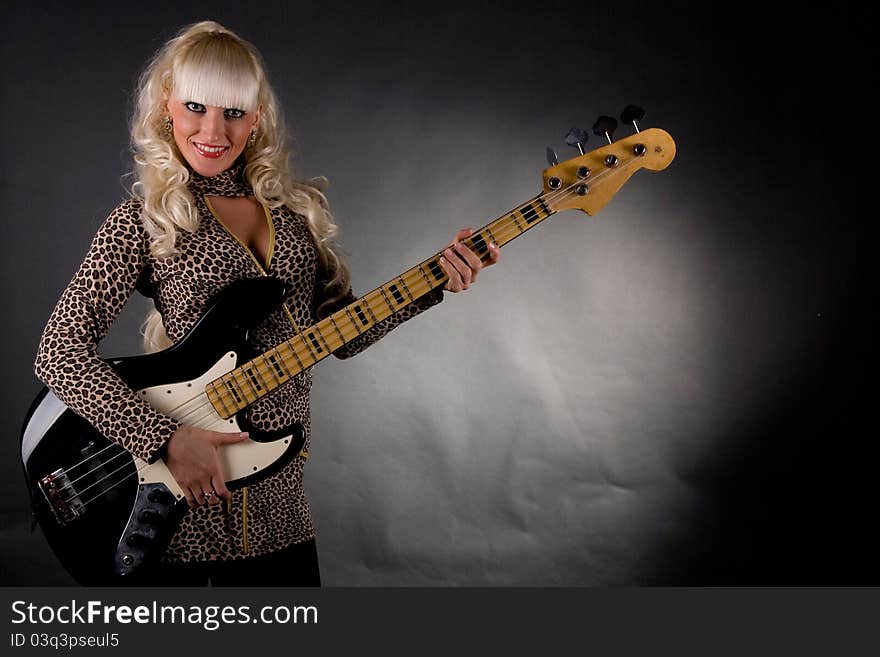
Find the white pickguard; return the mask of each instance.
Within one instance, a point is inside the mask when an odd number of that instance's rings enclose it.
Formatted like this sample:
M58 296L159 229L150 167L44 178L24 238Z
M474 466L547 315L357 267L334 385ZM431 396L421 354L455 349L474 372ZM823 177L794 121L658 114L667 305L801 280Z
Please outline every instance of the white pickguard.
M216 412L204 392L207 384L235 368L238 360L236 352L228 352L214 365L197 379L172 384L150 387L137 391L155 409L187 425L219 432L235 433L241 431L235 418L224 420ZM237 480L261 471L279 459L287 449L290 440L289 436L270 442L257 442L247 439L239 443L219 447L220 460L226 481ZM138 469L141 483L163 483L179 498L185 496L162 459L150 465L135 457L135 464Z

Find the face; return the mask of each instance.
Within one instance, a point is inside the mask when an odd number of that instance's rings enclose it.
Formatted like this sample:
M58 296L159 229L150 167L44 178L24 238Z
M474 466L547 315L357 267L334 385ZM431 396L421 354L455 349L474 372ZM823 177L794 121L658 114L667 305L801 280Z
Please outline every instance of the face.
M167 109L173 123L173 135L179 150L193 170L205 177L212 177L229 168L244 150L248 137L257 124L260 111L248 112L238 109L204 105L190 101L172 99L168 101Z

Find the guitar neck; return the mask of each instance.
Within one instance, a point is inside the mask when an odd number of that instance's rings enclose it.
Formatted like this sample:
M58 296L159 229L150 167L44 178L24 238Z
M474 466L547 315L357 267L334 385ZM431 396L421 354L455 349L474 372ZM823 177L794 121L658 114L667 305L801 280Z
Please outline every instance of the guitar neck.
M246 408L361 335L380 322L447 281L447 276L439 263L440 253L436 254L282 343L209 383L206 388L207 395L218 414L225 419ZM662 129L650 128L550 167L543 172L544 191L520 206L483 227L462 242L483 258L487 258L490 241L502 247L557 212L569 209L579 209L591 216L604 207L635 171L643 168L653 171L665 169L675 157L676 147L672 137Z
M289 339L208 384L206 391L213 406L220 416L226 419L254 403L356 338L377 324L432 290L445 284L448 278L439 263L441 252L436 254L399 275ZM478 230L462 242L482 258L487 258L489 242L501 248L557 211L542 193Z

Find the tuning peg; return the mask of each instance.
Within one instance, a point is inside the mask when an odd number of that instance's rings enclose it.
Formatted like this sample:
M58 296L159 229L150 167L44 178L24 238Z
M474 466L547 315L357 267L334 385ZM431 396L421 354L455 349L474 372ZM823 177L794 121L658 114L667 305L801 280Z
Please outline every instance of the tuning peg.
M556 166L558 163L558 158L556 153L554 149L548 146L546 150L546 155L548 163L552 166Z
M565 138L565 143L570 146L578 148L578 149L583 156L584 153L583 145L588 141L588 134L585 130L576 127L572 127L567 134Z
M620 116L621 122L627 124L632 123L637 133L640 132L637 122L642 120L645 115L645 110L640 107L632 105L627 105L624 109Z
M605 136L609 143L612 143L612 136L617 127L617 120L609 116L599 116L592 129L594 133L599 136Z

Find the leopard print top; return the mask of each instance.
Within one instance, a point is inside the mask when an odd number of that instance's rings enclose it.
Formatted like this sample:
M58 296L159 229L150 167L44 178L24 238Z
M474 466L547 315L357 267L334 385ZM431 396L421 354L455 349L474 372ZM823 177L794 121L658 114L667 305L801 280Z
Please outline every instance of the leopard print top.
M303 327L317 322L316 310L324 299L316 247L303 217L283 206L267 211L270 233L270 247L265 266L215 218L204 197L213 195L234 196L252 195L241 162L215 177L205 178L192 171L188 185L201 219L195 233L178 232L177 256L157 260L149 251L149 237L141 221L142 204L136 199L127 200L114 209L97 233L78 271L62 294L44 330L35 362L35 373L70 408L107 437L147 462L158 458L165 443L179 426L177 421L152 409L97 355L98 344L134 289L155 301L170 340L178 341L194 326L210 299L232 281L267 274L286 281L291 291L285 302L289 315L280 307L253 332L254 346L264 351L296 335L294 323ZM249 408L249 419L256 428L273 431L300 421L307 433L303 453L275 474L234 493L228 504L194 508L184 517L162 560L169 562L204 561L262 555L313 538L315 533L303 487L303 468L310 446L310 374L308 370ZM437 289L381 322L336 353L346 358L366 348L399 324L442 300L442 290ZM347 300L355 299L350 289Z

